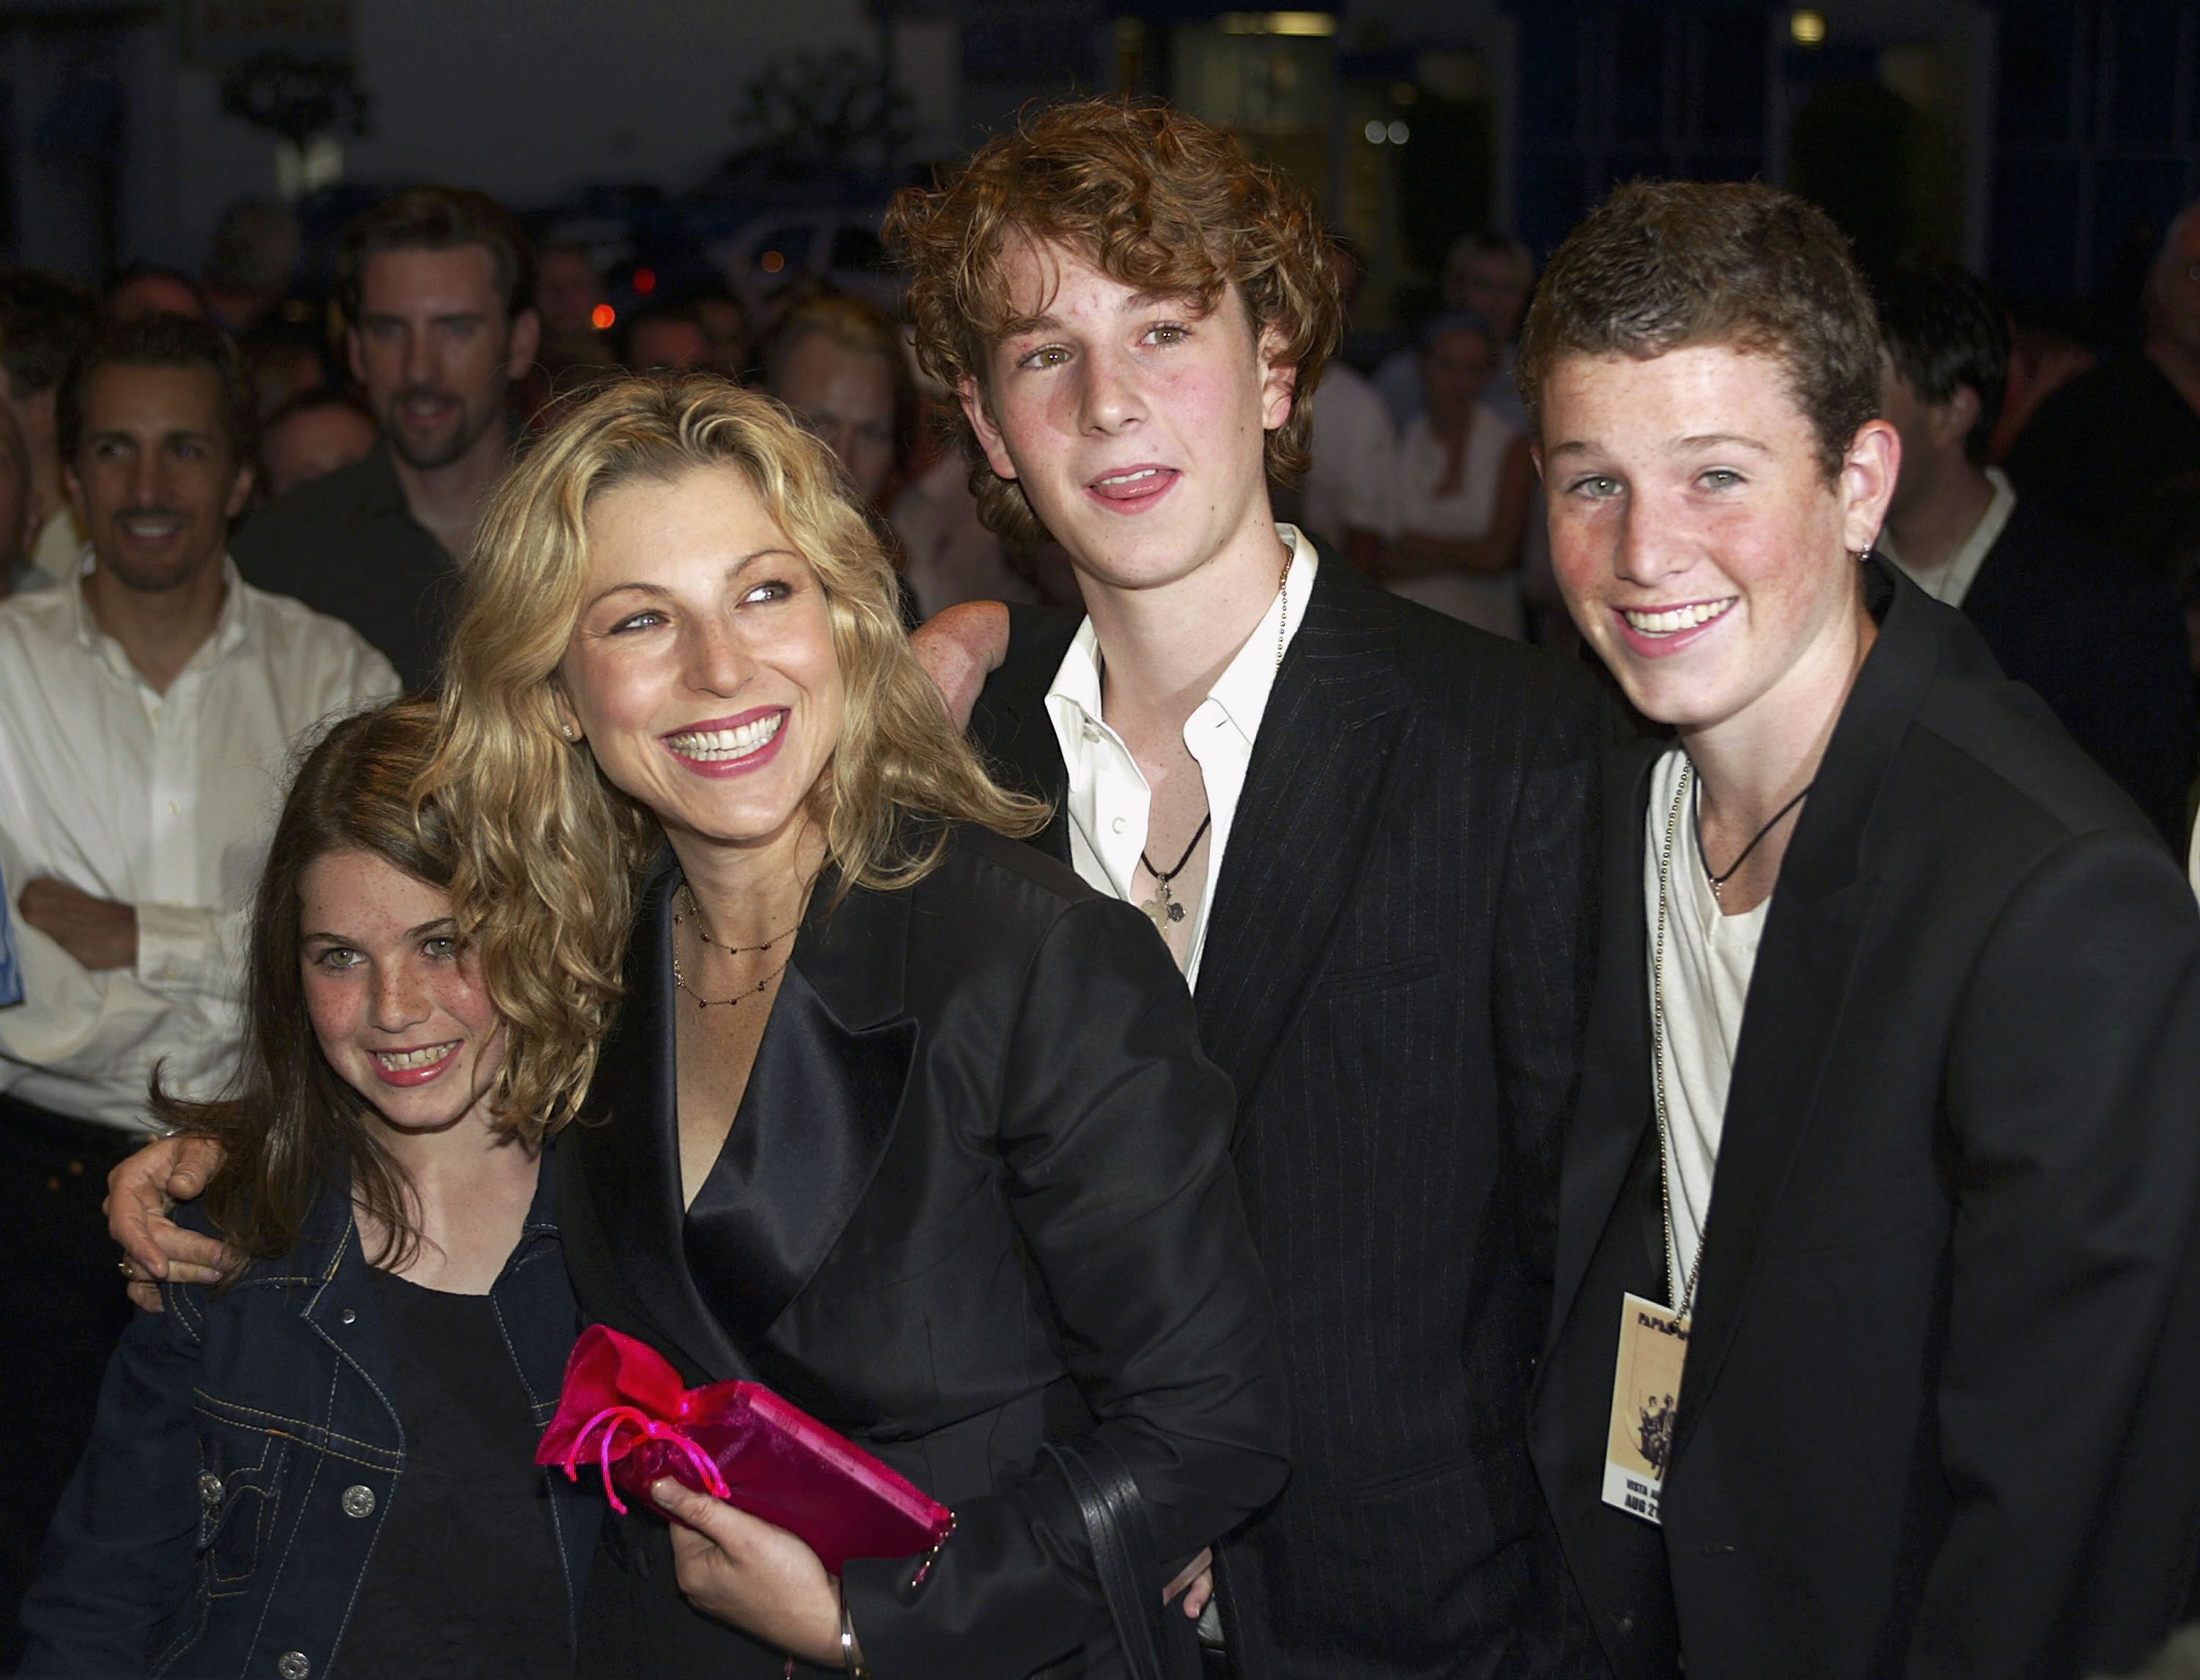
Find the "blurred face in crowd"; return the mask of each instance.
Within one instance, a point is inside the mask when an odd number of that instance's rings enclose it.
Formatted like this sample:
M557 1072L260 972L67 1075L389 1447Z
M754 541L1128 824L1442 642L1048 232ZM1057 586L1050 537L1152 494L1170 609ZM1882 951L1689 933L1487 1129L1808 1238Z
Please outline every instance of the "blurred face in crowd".
M787 405L838 457L865 501L875 500L895 465L892 389L889 364L879 354L847 348L821 331L810 331L789 348L773 394Z
M1961 471L1967 462L1963 446L1978 414L1977 398L1968 385L1959 385L1948 401L1928 402L1917 393L1884 350L1881 354L1881 407L1882 418L1894 429L1900 443L1900 474L1888 509L1889 519L1901 519L1915 508L1928 504L1951 470Z
M1866 624L1854 553L1869 547L1881 524L1899 459L1893 428L1875 419L1859 429L1838 474L1828 483L1814 430L1777 359L1715 343L1685 347L1646 359L1574 354L1559 359L1542 382L1540 449L1555 573L1577 624L1640 711L1659 722L1700 731L1752 715L1776 727L1790 714L1805 718L1828 682L1846 682Z
M202 319L206 313L199 296L191 286L175 276L148 272L129 278L108 293L104 307L108 318L118 322L128 322L153 313L167 313Z
M28 553L43 514L37 505L29 449L20 425L11 406L0 403L0 597L7 594L6 572Z
M1199 569L1254 530L1271 527L1264 436L1290 417L1293 370L1273 360L1268 340L1257 339L1243 296L1233 284L1203 313L1196 299L1141 292L1060 246L1021 243L1005 264L1011 307L1027 324L992 346L982 394L970 386L960 396L993 471L1020 481L1042 524L1072 554L1080 572L1118 588L1158 588Z
M378 435L373 422L348 403L331 403L300 410L266 430L261 444L261 480L266 494L272 498L365 458L372 450Z
M483 245L463 245L439 249L403 249L376 252L366 260L361 274L360 319L348 337L352 371L366 389L370 407L400 460L421 471L446 466L465 457L485 434L505 424L505 399L514 366L532 362L538 347L540 324L532 308L508 318L491 252Z
M711 353L704 331L696 322L673 316L643 319L634 327L629 346L630 364L637 372L652 369L686 370L709 366Z
M221 562L230 521L242 510L252 486L252 467L235 460L223 425L220 382L213 369L203 367L140 367L109 365L95 369L86 387L82 438L77 458L67 469L67 483L99 565L126 588L149 594L182 588Z
M557 248L542 253L537 266L536 287L537 307L545 328L554 332L579 332L593 329L592 311L606 300L595 267L585 253L568 248Z
M738 305L723 297L699 299L693 307L702 325L709 349L704 366L728 378L738 378L746 366L749 354L745 319Z
M1501 339L1509 342L1517 332L1529 298L1531 278L1514 255L1501 252L1474 252L1457 265L1447 279L1446 297L1448 307L1476 312L1489 321Z
M1440 333L1424 353L1422 361L1427 408L1431 429L1440 436L1458 436L1470 425L1473 410L1495 370L1495 352L1488 337L1477 331L1456 331Z
M2200 358L2200 280L2193 277L2200 269L2200 209L2187 209L2174 221L2162 252L2150 273L2149 287L2149 323L2152 337L2168 342L2190 357Z

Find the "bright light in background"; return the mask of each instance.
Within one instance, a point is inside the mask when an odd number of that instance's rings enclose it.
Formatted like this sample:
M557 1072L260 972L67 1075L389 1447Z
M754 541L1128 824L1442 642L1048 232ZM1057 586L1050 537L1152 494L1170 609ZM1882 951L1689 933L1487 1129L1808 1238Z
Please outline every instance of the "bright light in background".
M1224 13L1217 20L1222 33L1238 35L1270 35L1328 38L1336 34L1337 22L1334 14L1312 11L1282 11L1262 13Z
M1368 120L1363 131L1364 137L1370 143L1378 144L1384 143L1387 138L1385 125L1378 119Z
M1801 46L1814 47L1824 43L1827 33L1827 25L1823 13L1811 9L1797 9L1790 16L1790 32L1794 42Z
M759 266L768 273L776 274L781 272L785 266L785 258L780 251L773 249L765 251L759 260Z
M609 303L602 303L594 307L590 316L591 324L597 331L608 331L615 323L617 317L615 309Z
M635 268L632 278L633 288L637 294L645 296L653 293L658 284L658 278L652 268L644 266Z
M1390 143L1395 145L1402 145L1407 143L1410 134L1408 125L1402 120L1392 120L1388 126L1387 136Z

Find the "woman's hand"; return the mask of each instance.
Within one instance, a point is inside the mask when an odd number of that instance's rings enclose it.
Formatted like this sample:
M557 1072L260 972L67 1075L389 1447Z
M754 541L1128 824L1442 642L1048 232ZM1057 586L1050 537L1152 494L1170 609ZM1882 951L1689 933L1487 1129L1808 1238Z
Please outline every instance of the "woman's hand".
M1214 1593L1213 1548L1205 1548L1162 1590L1164 1605L1175 1601L1181 1593L1183 1613L1190 1619L1198 1620Z
M219 1145L208 1138L178 1136L153 1140L110 1171L104 1204L110 1235L124 1250L133 1277L127 1291L138 1306L161 1311L158 1281L208 1284L219 1280L232 1257L216 1239L183 1229L165 1216L178 1201L196 1197L222 1157Z
M840 1590L813 1550L797 1537L722 1501L693 1491L669 1477L652 1484L650 1496L676 1521L671 1531L677 1583L689 1601L704 1612L746 1631L769 1648L833 1669L841 1666Z

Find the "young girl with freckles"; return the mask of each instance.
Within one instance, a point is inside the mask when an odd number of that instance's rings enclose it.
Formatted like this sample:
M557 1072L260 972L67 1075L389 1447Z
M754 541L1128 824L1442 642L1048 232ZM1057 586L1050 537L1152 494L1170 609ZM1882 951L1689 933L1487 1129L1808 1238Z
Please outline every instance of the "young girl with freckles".
M534 1441L553 1408L578 1320L557 1238L539 1084L552 1045L505 1018L452 916L450 846L436 808L413 798L436 727L431 703L404 701L338 723L306 759L281 815L257 895L249 953L249 1039L236 1095L202 1105L155 1094L155 1110L171 1124L219 1139L224 1152L203 1199L177 1216L228 1244L233 1269L215 1285L167 1284L163 1314L139 1314L110 1364L92 1441L61 1506L21 1620L29 1641L26 1675L543 1676L570 1671L575 1611L599 1522L585 1496L532 1463Z

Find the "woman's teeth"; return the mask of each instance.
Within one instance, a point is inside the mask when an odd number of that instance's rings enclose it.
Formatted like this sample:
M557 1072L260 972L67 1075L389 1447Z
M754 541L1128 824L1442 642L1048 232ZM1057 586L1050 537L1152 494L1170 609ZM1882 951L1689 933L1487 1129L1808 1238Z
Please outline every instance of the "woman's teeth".
M1622 609L1624 620L1638 633L1650 635L1669 635L1695 627L1723 615L1734 603L1734 597L1714 603L1699 603L1655 612L1646 612Z
M748 755L761 748L775 736L785 721L786 712L778 711L732 729L689 731L670 735L667 739L673 750L686 757L705 762L723 762Z
M448 1041L443 1044L401 1051L374 1051L376 1060L386 1069L392 1072L410 1071L430 1066L444 1058L455 1046L457 1041Z

